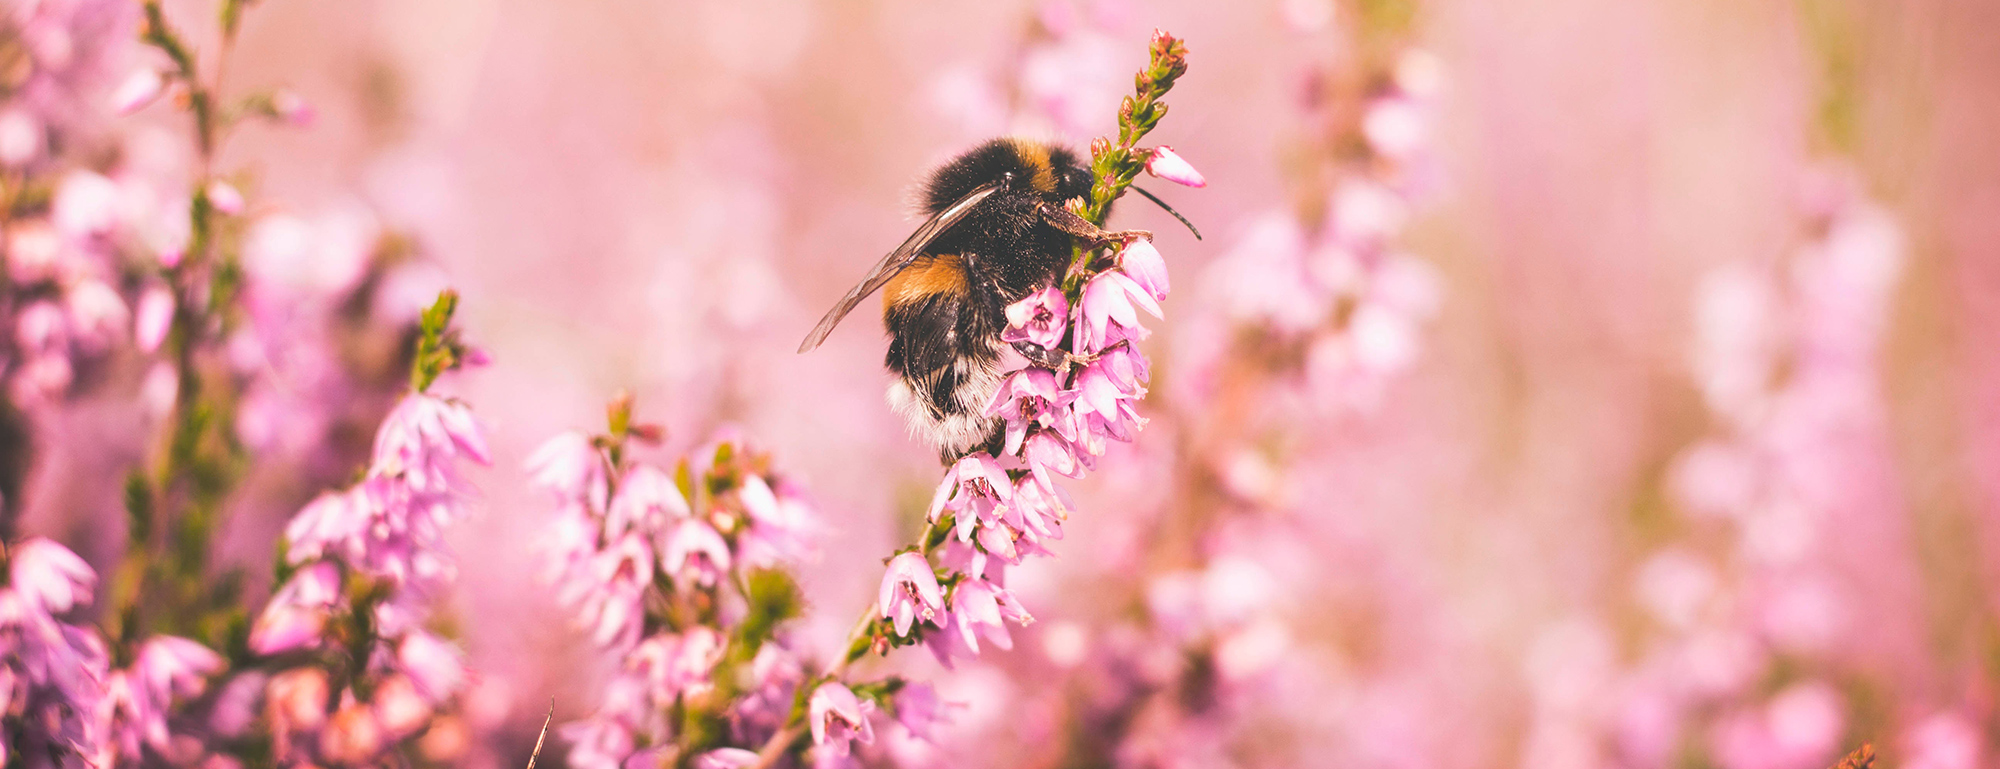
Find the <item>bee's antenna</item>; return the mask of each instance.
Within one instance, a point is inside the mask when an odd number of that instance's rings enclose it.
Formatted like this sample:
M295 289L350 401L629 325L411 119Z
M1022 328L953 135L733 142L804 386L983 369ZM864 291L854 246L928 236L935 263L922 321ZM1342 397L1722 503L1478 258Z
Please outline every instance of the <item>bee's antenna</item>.
M1201 241L1202 237L1198 230L1188 219L1152 193L1135 185L1130 188L1142 195L1169 213L1187 227L1197 240Z

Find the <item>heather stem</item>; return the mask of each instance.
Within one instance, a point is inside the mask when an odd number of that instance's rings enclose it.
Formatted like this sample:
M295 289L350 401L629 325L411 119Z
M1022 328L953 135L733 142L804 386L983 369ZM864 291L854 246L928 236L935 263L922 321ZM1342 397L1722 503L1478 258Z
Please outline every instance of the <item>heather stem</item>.
M1186 70L1186 47L1183 41L1156 29L1149 48L1149 64L1135 78L1135 93L1121 101L1117 142L1100 137L1091 144L1093 183L1089 199L1079 214L1100 227L1106 222L1112 203L1122 196L1145 166L1145 156L1135 150L1140 140L1151 131L1168 112L1168 105L1160 100ZM1064 294L1073 300L1078 296L1088 266L1101 247L1077 247L1063 283Z

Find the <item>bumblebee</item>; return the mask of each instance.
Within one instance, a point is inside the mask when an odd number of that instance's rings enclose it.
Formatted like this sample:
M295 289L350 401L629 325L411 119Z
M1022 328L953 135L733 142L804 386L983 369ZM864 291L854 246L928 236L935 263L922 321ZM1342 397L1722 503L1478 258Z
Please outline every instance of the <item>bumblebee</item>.
M1058 279L1069 263L1074 238L1090 245L1152 236L1144 230L1105 231L1070 210L1065 204L1086 199L1094 179L1081 158L1067 147L1033 140L1006 138L989 141L943 164L928 175L919 190L922 211L929 217L898 247L881 260L824 317L800 345L800 354L816 348L851 310L876 290L884 290L883 317L890 339L885 365L898 379L889 387L888 400L916 433L927 438L947 464L977 448L998 448L1001 423L983 413L1001 380L1006 307ZM1067 359L1063 352L1020 341L1010 346L1031 361L1057 368Z

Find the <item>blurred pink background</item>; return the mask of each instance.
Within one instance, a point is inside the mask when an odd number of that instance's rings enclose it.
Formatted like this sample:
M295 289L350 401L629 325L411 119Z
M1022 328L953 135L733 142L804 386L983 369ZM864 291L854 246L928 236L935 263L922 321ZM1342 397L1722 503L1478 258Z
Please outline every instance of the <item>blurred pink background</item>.
M1827 766L1835 744L1731 754L1732 713L1813 724L1809 681L1837 690L1837 751L1870 739L1910 766L1939 766L1935 718L1970 726L1976 752L1993 761L2000 662L2000 164L2000 4L1971 2L1435 2L1424 3L1395 42L1433 54L1442 74L1430 128L1437 188L1396 239L1438 275L1438 311L1422 328L1422 357L1368 409L1327 410L1296 394L1260 403L1262 422L1290 426L1241 447L1273 476L1245 543L1216 550L1259 563L1285 619L1286 684L1268 690L1291 752L1242 764L1412 767ZM253 171L260 194L310 218L356 209L410 235L462 298L463 328L495 361L448 383L491 428L496 464L476 476L484 504L455 537L463 568L456 604L498 733L490 759L502 766L523 755L551 695L560 720L587 712L600 665L536 578L533 549L550 513L520 469L527 452L560 429L599 426L606 397L629 388L643 417L669 427L663 458L738 425L813 490L830 527L808 579L807 646L834 644L873 594L882 556L907 537L938 476L934 458L884 405L880 326L859 312L814 354L794 355L797 340L856 277L911 230L910 185L926 168L981 139L1018 130L1084 146L1111 123L1156 26L1187 40L1191 65L1157 134L1207 175L1207 189L1151 185L1204 230L1199 243L1158 210L1129 198L1113 225L1154 229L1179 286L1153 344L1161 423L1075 488L1081 512L1057 554L1017 580L1039 620L1010 654L953 672L904 660L968 706L949 745L907 760L1033 766L1057 715L1034 715L1033 659L1095 642L1122 608L1092 590L1153 568L1132 518L1156 506L1176 437L1176 364L1222 305L1219 262L1252 240L1257 217L1297 208L1313 78L1359 60L1384 1L969 3L712 0L669 2L263 2L249 15L230 78L247 85L288 84L318 110L311 131L246 130L221 160ZM1744 692L1679 716L1711 725L1643 762L1640 675L1657 632L1644 588L1661 551L1727 553L1736 545L1701 535L1673 486L1678 458L1727 422L1705 398L1699 360L1702 285L1728 265L1774 270L1813 237L1811 186L1828 173L1848 179L1901 233L1854 421L1832 438L1810 575L1829 603L1798 647ZM76 491L87 470L43 471L29 527L116 488ZM262 559L281 519L240 521L245 561ZM207 2L168 3L170 13L206 19Z

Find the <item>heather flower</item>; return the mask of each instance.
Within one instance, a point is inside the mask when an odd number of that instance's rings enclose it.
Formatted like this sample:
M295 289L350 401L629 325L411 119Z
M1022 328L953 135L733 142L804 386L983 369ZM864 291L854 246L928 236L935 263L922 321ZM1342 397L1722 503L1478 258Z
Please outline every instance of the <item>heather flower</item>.
M1113 334L1144 337L1143 327L1139 326L1135 305L1156 317L1163 317L1161 310L1149 291L1118 271L1106 271L1092 278L1083 290L1081 310L1076 316L1076 343L1081 353L1097 353L1117 339Z
M418 694L416 687L406 675L392 675L376 687L372 705L377 722L385 729L391 739L400 739L417 731L430 721L432 714L431 704Z
M565 581L558 593L559 600L577 609L579 623L598 645L624 647L636 642L643 620L642 595L652 579L654 559L653 550L644 533L632 532L612 541L606 549L591 556L585 568L577 572L578 579Z
M1207 186L1202 175L1168 146L1162 145L1142 152L1145 157L1145 169L1148 174L1180 184L1197 188Z
M713 586L729 570L731 559L728 545L714 528L705 522L694 519L685 519L675 526L662 551L661 566L664 572L678 581L708 587Z
M271 94L270 103L273 114L281 120L296 127L309 127L316 118L316 111L305 99L292 90L281 89Z
M482 434L465 405L428 394L418 393L405 398L385 419L376 439L371 473L386 476L400 475L409 488L419 493L448 491L453 487L452 462L461 459L469 459L480 464L490 464L491 459Z
M0 678L0 714L15 720L9 727L19 749L47 749L66 750L87 756L97 753L102 737L101 719L110 678L106 649L95 631L68 623L54 616L89 604L97 577L85 562L61 545L42 538L32 538L13 545L7 553L10 581L0 589Z
M1014 504L1010 505L1005 522L1013 528L1037 539L1060 540L1063 536L1061 525L1067 519L1070 506L1066 492L1044 478L1028 474L1017 483Z
M134 316L134 341L141 351L147 353L155 352L168 336L175 307L175 299L172 291L164 286L156 285L147 288L141 295Z
M209 203L220 213L233 216L242 213L245 207L246 202L241 192L234 186L222 180L213 180L205 187L204 192Z
M440 704L460 691L465 684L466 674L462 654L455 646L428 632L412 631L403 637L396 650L396 664L414 683L418 692L431 702Z
M89 565L68 549L48 539L35 537L14 545L9 553L10 581L7 587L35 610L52 615L64 613L75 607L90 603L96 584L96 575Z
M850 689L836 682L826 682L815 689L808 702L809 719L814 743L838 756L847 755L854 740L868 745L873 742L873 730L868 716L875 710L872 702L858 699Z
M316 730L326 721L330 685L326 673L318 668L302 667L285 671L272 676L264 688L267 716L274 732L281 735L294 732Z
M719 632L707 627L696 626L679 635L662 634L649 637L635 648L625 661L627 668L646 683L649 699L661 707L670 704L681 696L698 694L711 688L710 672L723 653L726 640Z
M1127 244L1118 254L1119 269L1156 300L1164 300L1170 289L1170 282L1164 259L1150 241L1141 239Z
M18 168L35 160L42 154L44 147L44 137L42 128L34 117L19 109L7 109L0 112L0 164L12 168Z
M1982 737L1979 727L1970 719L1958 713L1944 712L1924 718L1907 731L1903 740L1906 762L1902 766L1912 769L1972 769L1982 764Z
M580 431L569 431L560 434L544 443L531 454L527 462L527 467L535 484L555 494L561 500L574 500L586 503L593 509L604 509L608 490L603 463L588 436Z
M582 769L621 769L626 759L634 753L637 744L631 726L614 719L595 718L563 725L559 734L570 743L569 764Z
M948 510L956 514L956 530L960 539L969 539L976 524L993 518L996 510L1011 500L1013 485L1005 470L990 456L978 452L960 459L944 477L934 495L927 520L938 521L941 512Z
M968 579L961 582L953 589L951 617L960 637L973 654L979 653L979 639L981 635L1001 649L1012 649L1012 640L1004 622L1009 620L1021 625L1032 623L1033 619L1008 590L977 579Z
M893 621L898 636L907 637L913 623L919 620L938 624L945 611L943 593L929 564L920 553L906 552L891 558L880 588L877 605L879 616Z
M758 765L759 757L755 752L739 748L729 748L725 747L709 751L698 756L695 761L695 769L745 769Z
M207 678L223 668L223 660L220 655L193 641L179 637L162 636L149 639L141 646L131 668L110 673L106 683L106 697L100 706L99 716L108 737L129 760L139 757L141 743L163 752L169 749L167 711L174 698L197 698L206 688Z
M273 602L260 616L251 632L247 645L255 653L268 656L314 646L321 640L328 618L325 610L290 604Z
M937 725L948 722L946 709L955 703L946 703L939 698L934 687L926 683L912 683L905 686L895 694L892 704L895 718L913 737L933 743L933 730Z
M1002 453L1011 454L1018 452L1032 427L1055 429L1074 435L1072 423L1061 418L1073 395L1064 391L1058 384L1053 371L1031 367L1016 371L1003 380L985 411L986 415L1000 417L1005 423L1005 447Z
M1058 287L1051 285L1043 288L1008 306L1005 311L1009 326L1002 332L1002 342L1027 342L1046 348L1054 348L1061 342L1066 330L1069 307L1067 299Z
M691 514L689 505L672 479L663 471L653 466L639 466L627 473L621 481L617 495L611 502L606 515L604 528L608 533L617 534L627 531L657 531L666 529L672 522L686 518Z
M321 754L333 762L343 764L359 764L374 757L382 751L388 738L374 711L365 704L353 703L344 706L335 712L320 735L319 746Z
M144 68L134 72L113 91L109 103L112 109L121 114L130 114L138 111L151 103L164 89L165 81L160 72L150 68Z

